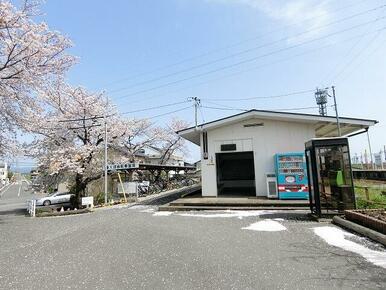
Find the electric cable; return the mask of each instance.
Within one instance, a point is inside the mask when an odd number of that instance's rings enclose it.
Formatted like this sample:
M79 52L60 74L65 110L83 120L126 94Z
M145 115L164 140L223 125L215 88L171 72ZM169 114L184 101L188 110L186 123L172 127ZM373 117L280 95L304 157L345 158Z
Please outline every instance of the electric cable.
M258 59L273 55L284 51L299 47L303 45L312 43L316 41L330 37L345 32L349 31L368 24L373 23L381 19L375 19L377 20L368 21L345 29L316 38L297 44L284 48L250 58L234 63L227 65L208 71L184 78L169 82L156 86L146 89L141 90L128 94L122 96L114 99L119 99L128 97L136 95L166 87L179 83L189 80L208 75L224 70L231 68L236 67L249 62L255 61ZM382 19L386 18L386 16L381 18Z
M280 28L272 30L257 36L246 39L221 47L213 49L191 57L186 58L171 64L163 66L144 72L113 81L105 84L103 87L109 86L114 84L133 79L137 78L141 76L163 70L189 62L198 59L200 59L206 56L231 48L239 46L247 42L253 41L264 37L273 33L279 32L294 26L298 26L300 24L329 14L329 11L321 14L316 17L315 16L309 17L288 25L285 25ZM335 13L342 10L346 10L350 8L359 4L362 4L368 0L360 0L353 3L333 10Z
M145 117L145 119L152 119L168 115L179 112L186 110L190 108L192 108L192 106L186 106L188 107L184 107L173 111L171 111L161 114L149 117Z
M109 91L109 93L114 93L129 89L150 83L184 73L214 64L241 55L275 44L280 43L284 41L288 41L308 33L336 24L349 20L356 17L361 16L367 13L376 11L377 10L386 7L386 4L384 4L368 10L360 12L326 24L318 26L289 37L285 37L263 44L244 50L207 62L167 74L148 80L143 81L126 87Z
M169 91L166 93L158 94L154 96L151 96L145 99L143 98L135 100L130 100L130 104L133 104L154 99L164 96L179 92L205 84L227 78L235 76L252 71L257 69L266 67L280 63L302 56L319 51L337 44L337 43L341 43L348 42L368 34L369 33L364 33L348 38L342 41L338 41L331 43L330 41L328 44L314 48L310 50L287 57L276 60L276 61L264 63L257 66L254 66L250 68L242 70L218 77L203 81L197 82L192 85L184 86L175 90ZM375 31L371 32L372 33L378 32L386 29L386 27L381 28Z
M163 105L151 107L141 109L130 111L124 112L120 114L123 115L133 113L147 111L162 108L177 105L189 102L186 99L185 101L177 102Z

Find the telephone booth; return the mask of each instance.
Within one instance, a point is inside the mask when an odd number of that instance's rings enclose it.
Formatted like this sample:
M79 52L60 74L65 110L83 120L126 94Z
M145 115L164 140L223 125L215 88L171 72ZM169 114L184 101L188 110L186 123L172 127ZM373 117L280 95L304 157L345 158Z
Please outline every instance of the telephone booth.
M312 213L318 216L339 214L348 209L355 209L355 197L348 140L347 138L329 138L321 139L317 138L311 140L305 144L305 150L308 174L309 189L310 195L309 194L310 205Z

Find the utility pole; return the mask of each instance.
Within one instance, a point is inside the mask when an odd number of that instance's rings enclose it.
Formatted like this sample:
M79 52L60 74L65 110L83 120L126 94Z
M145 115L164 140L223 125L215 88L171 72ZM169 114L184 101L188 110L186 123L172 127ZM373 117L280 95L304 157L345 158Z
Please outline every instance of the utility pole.
M332 89L334 101L334 105L336 116L338 132L338 136L341 137L341 131L340 122L339 118L337 105L335 91L335 86L332 86Z
M373 157L372 152L371 143L370 141L369 130L367 130L367 136L369 149L370 159L371 164L371 168L374 169Z
M325 116L327 116L327 105L326 107L327 101L327 97L331 97L334 99L334 106L335 110L337 127L338 131L338 137L341 137L341 129L338 111L336 97L335 90L335 86L332 86L332 96L328 93L328 87L324 89L316 89L315 96L316 102L319 107L319 111L320 115Z
M108 191L108 178L107 173L108 175L107 166L107 150L108 146L107 137L107 124L106 115L107 105L104 114L104 188L105 200L105 204L107 204L108 200L107 201L108 197L107 193Z
M200 105L201 101L198 97L189 97L191 98L187 98L189 99L187 100L194 101L195 117L195 128L197 131L198 125L198 109Z

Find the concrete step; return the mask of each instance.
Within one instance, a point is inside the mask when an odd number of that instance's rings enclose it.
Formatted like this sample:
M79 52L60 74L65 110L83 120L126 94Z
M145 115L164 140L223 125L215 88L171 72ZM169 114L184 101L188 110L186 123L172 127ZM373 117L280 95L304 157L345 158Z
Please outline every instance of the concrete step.
M163 205L158 207L159 211L190 211L194 210L198 211L203 210L308 210L311 208L302 206L304 207L296 206L298 207L288 206L279 206L281 207L273 206L222 206L216 205L218 206L201 205L203 206L193 205L175 205L167 204L169 205Z
M269 200L247 199L203 199L199 198L195 199L190 199L183 198L170 202L169 206L199 206L222 207L282 207L309 207L309 201L287 200Z

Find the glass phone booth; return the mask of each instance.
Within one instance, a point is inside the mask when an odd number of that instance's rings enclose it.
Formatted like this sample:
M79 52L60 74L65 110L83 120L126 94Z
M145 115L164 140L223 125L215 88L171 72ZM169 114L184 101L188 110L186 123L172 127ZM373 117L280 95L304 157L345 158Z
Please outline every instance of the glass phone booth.
M331 138L321 139L317 138L311 140L305 144L305 150L308 174L309 188L310 196L309 196L311 211L318 216L343 213L344 210L351 209L355 209L355 198L348 140L347 138Z

